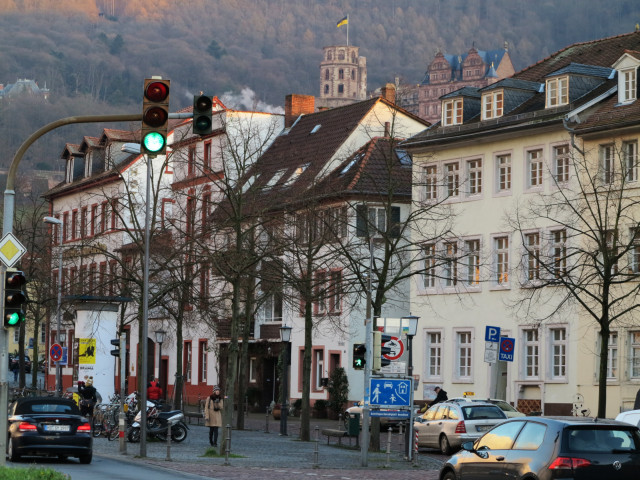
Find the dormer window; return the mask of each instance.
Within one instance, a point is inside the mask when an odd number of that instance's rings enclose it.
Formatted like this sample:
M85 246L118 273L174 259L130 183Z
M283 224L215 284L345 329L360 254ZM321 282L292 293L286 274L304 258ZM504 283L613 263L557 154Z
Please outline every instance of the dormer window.
M497 90L495 91L490 91L482 95L482 120L487 120L501 117L503 115L504 95L502 90Z
M563 77L554 78L546 80L546 108L555 107L568 104L569 102L569 84L568 75Z
M463 124L463 101L460 97L460 99L455 99L447 100L443 101L442 110L442 122L443 126L458 125Z
M620 72L619 91L619 99L621 103L629 103L635 101L637 98L637 68L625 70Z

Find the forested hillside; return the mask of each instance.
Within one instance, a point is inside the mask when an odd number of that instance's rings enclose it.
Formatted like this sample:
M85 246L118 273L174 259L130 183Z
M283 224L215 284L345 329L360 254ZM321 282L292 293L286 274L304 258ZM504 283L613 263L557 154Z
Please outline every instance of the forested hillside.
M23 139L47 122L72 114L131 113L140 109L142 80L149 75L161 75L172 80L171 110L175 111L190 104L193 93L201 92L221 96L226 92L255 92L255 96L239 108L254 108L253 101L280 107L287 93L318 94L318 69L323 46L346 43L346 27L336 29L336 22L349 13L349 43L360 47L361 55L367 57L369 88L373 89L399 76L403 82L416 83L422 79L426 66L438 49L453 53L465 52L473 45L480 49L495 49L507 42L516 69L520 69L569 44L632 31L640 18L640 2L634 0L307 0L41 0L0 0L0 83L9 84L20 78L34 79L51 90L51 100L44 105L34 99L0 104L0 165L6 165ZM52 133L29 150L30 162L53 161L59 156L65 141L81 141L81 135L99 131L102 126L69 127Z

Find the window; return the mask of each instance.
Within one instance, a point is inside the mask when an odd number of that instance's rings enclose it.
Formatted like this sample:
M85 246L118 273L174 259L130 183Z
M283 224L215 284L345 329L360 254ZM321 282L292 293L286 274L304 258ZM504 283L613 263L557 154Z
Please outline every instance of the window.
M566 376L566 359L567 353L566 332L566 328L550 328L551 353L551 377L555 379L564 379Z
M539 336L538 329L528 329L523 331L524 337L524 349L525 361L524 365L526 378L538 378L539 374Z
M343 84L339 84L338 87L338 94L343 94L344 92L344 86Z
M103 202L101 205L100 224L100 232L106 232L107 230L108 223L107 222L108 211L107 202Z
M620 102L630 102L634 101L637 97L637 68L627 70L621 71L619 74L621 78L622 84L622 88L620 94Z
M435 244L427 244L424 248L424 254L425 258L424 263L423 284L424 288L435 288L436 273L435 269L436 265L436 257Z
M192 145L188 147L188 151L187 156L188 154L187 163L187 176L191 176L195 174L196 152L196 146Z
M192 360L192 344L190 341L184 342L183 359L184 376L185 382L189 383L191 382Z
M525 279L529 281L536 281L540 279L540 270L539 266L540 250L540 234L537 232L533 233L525 234L525 247L526 251L525 268L526 274Z
M195 231L195 212L196 208L195 207L196 199L191 196L187 198L186 205L186 234L188 238L193 238Z
M554 274L555 278L560 278L565 276L567 271L567 260L566 245L567 233L565 229L552 231L552 250Z
M426 359L427 364L426 367L427 377L434 378L441 378L442 347L442 333L439 331L430 331L426 333L426 340L427 344L426 349L427 354Z
M605 242L607 253L608 258L608 262L611 263L612 272L617 274L618 268L618 238L616 230L609 230L605 232Z
M631 258L631 271L636 274L640 273L640 229L633 229L631 232L632 237Z
M497 164L497 182L498 192L505 192L511 190L511 155L507 154L505 155L498 155L496 160Z
M79 211L75 210L72 212L71 225L71 239L75 239L78 238L78 212Z
M356 234L358 237L369 236L382 236L387 230L387 209L384 207L370 207L361 204L356 206L357 219L356 228ZM391 216L389 224L389 236L394 237L398 237L400 233L400 207L392 206L389 208Z
M437 200L437 167L433 165L430 166L428 166L424 169L425 179L425 200Z
M442 122L444 126L459 125L463 123L463 100L461 99L443 100L442 111Z
M482 120L487 120L500 117L503 115L503 91L494 91L485 94L482 96L483 112Z
M564 183L568 182L569 178L569 145L562 145L564 146L553 147L554 157L553 161L554 165L554 178L557 183Z
M476 239L465 241L465 245L467 278L466 280L468 286L478 286L480 278L480 240Z
M615 167L615 151L613 143L608 145L603 145L600 147L601 155L603 178L604 183L611 183L614 181Z
M258 367L257 358L252 356L249 360L249 382L252 383L257 383Z
M204 143L204 167L205 171L210 171L212 167L212 160L211 156L212 150L212 143L213 142L209 141Z
M504 286L508 284L509 270L509 240L507 236L503 236L494 238L495 256L496 276L495 280L497 285Z
M315 309L317 314L321 314L325 313L327 306L326 302L327 298L326 281L326 272L320 271L316 272L315 279L316 279L315 292L316 300L315 305Z
M342 286L341 282L342 278L342 271L332 271L329 275L328 293L329 309L329 313L339 313L341 310Z
M207 383L207 366L208 368L207 361L208 356L207 353L207 341L202 339L199 343L200 362L199 363L199 372L198 379L199 383Z
M312 360L314 369L313 372L313 390L320 390L323 388L322 384L322 380L324 372L324 351L321 349L313 349L314 357Z
M548 79L546 82L546 108L554 107L568 104L568 77L561 77L559 78Z
M618 378L618 336L617 332L611 332L610 334L608 346L607 373L607 380L613 380Z
M458 379L471 379L472 373L472 335L470 331L460 331L456 333L456 359L455 363L456 367L456 375Z
M459 165L456 161L456 163L450 163L445 166L447 197L457 197L459 193Z
M538 149L534 150L527 151L527 163L528 167L527 171L528 175L528 180L527 184L529 188L541 187L543 179L543 165L542 150Z
M622 146L622 150L623 160L626 171L626 180L630 182L637 181L638 177L637 169L638 163L638 146L636 141L631 142L623 142Z
M482 159L475 159L467 161L467 167L469 187L469 195L477 195L482 193Z
M457 243L453 242L446 242L444 245L444 250L445 259L443 268L444 270L443 274L444 282L444 286L449 287L456 286L458 274L457 269Z
M640 378L640 331L634 331L630 333L629 351L630 367L630 377L636 379Z
M520 434L519 434L513 447L514 450L537 450L543 443L547 428L545 425L534 422L527 422Z
M525 422L517 421L498 426L492 430L491 434L484 436L474 448L485 450L506 450L511 449L514 440L518 435L518 433L522 428Z
M87 235L87 223L88 211L88 207L84 207L81 209L80 222L80 237L84 239Z

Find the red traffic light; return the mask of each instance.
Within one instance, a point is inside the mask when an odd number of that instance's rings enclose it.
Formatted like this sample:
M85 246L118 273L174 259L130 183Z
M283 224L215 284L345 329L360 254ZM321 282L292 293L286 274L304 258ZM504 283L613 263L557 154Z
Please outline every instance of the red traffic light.
M143 118L143 122L145 123L150 127L156 128L162 126L167 122L168 118L168 114L167 110L161 107L152 107L147 109L144 113Z
M6 277L6 289L19 289L26 284L26 278L22 272L7 272Z
M156 81L148 84L145 90L144 94L147 99L152 102L162 102L166 100L169 95L169 85L164 82Z

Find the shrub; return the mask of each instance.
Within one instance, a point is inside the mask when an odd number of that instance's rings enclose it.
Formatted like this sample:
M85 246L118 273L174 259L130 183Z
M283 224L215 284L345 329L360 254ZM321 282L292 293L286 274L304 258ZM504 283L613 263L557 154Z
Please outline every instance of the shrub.
M343 412L344 406L348 400L349 387L348 380L345 370L341 366L333 370L330 375L328 387L329 398L328 405L329 408L336 417Z
M51 469L45 468L27 468L29 469L20 468L0 467L0 477L4 480L69 480L69 476Z

